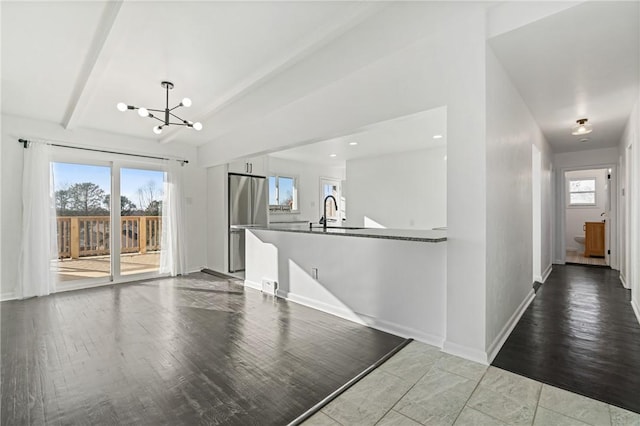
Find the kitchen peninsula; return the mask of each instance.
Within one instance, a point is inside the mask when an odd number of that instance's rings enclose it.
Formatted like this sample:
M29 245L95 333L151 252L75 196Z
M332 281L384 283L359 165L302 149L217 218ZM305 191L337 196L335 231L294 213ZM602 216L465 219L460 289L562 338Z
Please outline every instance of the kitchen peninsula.
M248 228L246 234L246 259L245 286L261 289L263 281L277 281L277 296L375 328L442 347L445 333L446 281L446 232L441 230L410 230L347 228L310 228L308 224L280 225Z

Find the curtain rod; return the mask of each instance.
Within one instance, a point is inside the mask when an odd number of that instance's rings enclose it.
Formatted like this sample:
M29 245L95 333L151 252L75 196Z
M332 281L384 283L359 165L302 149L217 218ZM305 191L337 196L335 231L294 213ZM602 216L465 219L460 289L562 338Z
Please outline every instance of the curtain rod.
M180 162L184 165L190 162L187 160L153 156L114 151L96 149L92 148L74 146L52 143L48 142L44 142L51 146L73 149L83 150L95 152L106 153L146 158L162 160L172 160ZM34 142L29 140L20 138L18 141L19 143L23 144L23 148L28 148L28 144Z

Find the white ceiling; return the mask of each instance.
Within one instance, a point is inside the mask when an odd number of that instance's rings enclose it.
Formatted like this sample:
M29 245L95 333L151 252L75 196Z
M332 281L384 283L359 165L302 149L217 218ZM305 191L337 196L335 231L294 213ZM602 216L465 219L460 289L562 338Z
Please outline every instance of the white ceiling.
M567 152L617 146L632 108L638 97L640 74L640 3L636 1L585 2L489 40L490 45L524 99L555 152ZM578 119L587 117L593 125L593 132L587 136L589 142L580 142L581 137L571 135L571 127Z
M377 156L394 153L446 146L446 106L382 122L356 130L352 133L339 137L281 151L271 154L271 156L285 159L331 166L344 167L346 161L356 159ZM439 135L443 138L433 139L434 135ZM358 145L349 145L354 142ZM335 157L330 156L335 153Z
M158 109L165 108L165 93L159 83L164 80L172 81L176 88L170 92L170 107L178 104L183 97L191 97L194 106L174 111L180 117L193 121L202 121L205 127L201 133L181 128L163 133L160 142L168 141L179 131L180 141L201 144L215 136L216 127L206 125L213 114L257 87L266 79L346 30L379 6L364 2L216 2L212 1L176 2L53 2L2 2L2 113L56 122L70 129L81 127L158 140L151 130L158 122L152 119L141 119L134 111L120 112L115 107L118 102Z
M432 23L421 21L405 25L396 19L390 4L399 9L434 5L426 17L439 21L440 2L419 3L356 1L333 2L101 1L1 1L2 113L59 123L67 129L93 129L165 142L178 141L200 146L267 115L362 66L429 34ZM568 3L566 8L546 8L541 19L491 38L490 44L514 82L556 152L615 146L638 93L640 38L638 27L639 2L602 2ZM193 106L175 112L190 121L202 121L205 127L201 132L180 128L169 129L159 137L150 132L155 120L139 118L132 110L121 114L114 106L118 102L159 109L165 107L161 80L174 81L175 89L169 93L172 106L185 96L192 98ZM509 12L499 15L504 28L524 24L539 2L523 2L518 20L510 15L520 4L510 4ZM585 116L595 125L590 142L581 144L569 134L572 123ZM304 78L294 79L286 72L298 64ZM348 37L358 25L359 37ZM333 45L334 57L324 50Z

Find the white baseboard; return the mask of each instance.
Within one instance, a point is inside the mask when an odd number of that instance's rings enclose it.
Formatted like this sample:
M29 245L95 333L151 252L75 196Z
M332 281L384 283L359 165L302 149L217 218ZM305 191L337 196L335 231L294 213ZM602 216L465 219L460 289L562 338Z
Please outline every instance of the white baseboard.
M256 283L245 279L244 282L244 286L250 288L257 290L262 291L262 287L261 283Z
M544 283L547 279L551 273L553 268L553 264L549 264L549 265L543 274L542 279L540 282L544 284Z
M278 290L276 295L291 302L306 306L365 326L400 336L406 338L411 338L430 345L442 348L444 338L435 334L429 333L392 322L372 317L354 312L348 309L326 304L306 297Z
M640 306L638 306L638 304L637 300L633 300L632 298L631 304L637 319L640 324Z
M535 297L535 293L532 288L529 293L518 307L489 347L487 351L488 362L491 363L517 324L521 317Z
M443 352L477 362L485 365L489 365L489 364L486 352L448 341L445 341L443 345Z
M620 271L619 278L624 288L628 289L630 288L627 283L624 274L621 272Z
M0 294L0 301L4 301L15 300L16 298L15 292L11 291L13 292L4 292Z
M565 264L565 260L563 259L557 259L553 261L553 265L554 264L564 265Z

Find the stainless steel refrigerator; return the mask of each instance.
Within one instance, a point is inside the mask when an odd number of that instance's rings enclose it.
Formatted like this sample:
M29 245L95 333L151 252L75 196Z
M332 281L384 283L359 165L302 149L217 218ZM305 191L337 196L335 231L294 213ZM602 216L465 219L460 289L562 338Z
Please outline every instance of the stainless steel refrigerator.
M236 272L245 270L245 228L253 226L266 226L268 222L268 186L266 177L229 173L228 178L229 210L229 272Z

